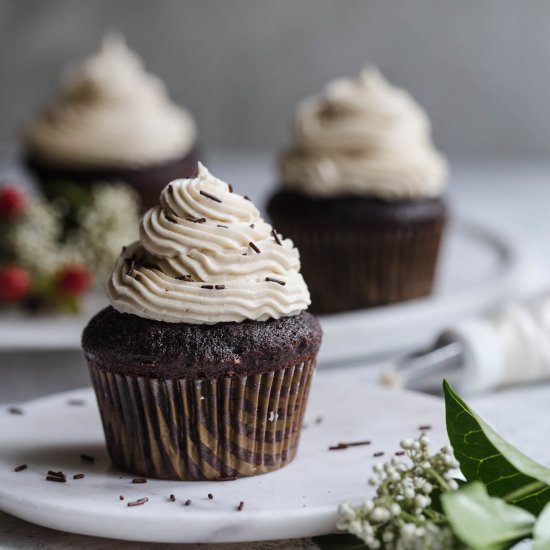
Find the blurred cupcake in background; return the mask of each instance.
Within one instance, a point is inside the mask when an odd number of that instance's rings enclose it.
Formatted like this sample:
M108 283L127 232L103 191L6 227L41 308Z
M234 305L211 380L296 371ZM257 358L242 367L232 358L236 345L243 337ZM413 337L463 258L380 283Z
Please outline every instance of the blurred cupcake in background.
M406 91L393 87L374 69L366 69L355 79L336 80L328 85L322 95L308 98L299 105L295 118L293 145L281 155L279 162L281 189L269 200L268 211L277 230L291 237L301 252L302 270L312 296L312 312L331 313L388 304L427 295L431 293L442 234L446 219L446 209L442 197L447 177L447 162L432 145L429 119L423 110Z
M139 58L129 49L119 35L109 35L104 39L98 52L78 66L71 68L64 77L59 95L55 101L29 122L23 133L25 162L49 198L63 197L71 201L86 200L87 187L97 181L122 181L137 189L144 208L152 207L156 202L161 189L171 180L194 175L197 167L196 148L196 127L190 113L171 102L161 81L145 71Z

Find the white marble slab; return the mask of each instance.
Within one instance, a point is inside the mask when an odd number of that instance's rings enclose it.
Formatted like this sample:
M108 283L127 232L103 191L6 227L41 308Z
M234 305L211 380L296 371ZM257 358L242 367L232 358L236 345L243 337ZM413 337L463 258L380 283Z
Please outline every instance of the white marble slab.
M397 450L400 438L417 435L419 426L429 424L434 444L440 446L444 441L442 400L424 395L374 388L346 377L339 378L318 376L315 381L298 458L291 464L278 472L230 482L174 482L151 480L146 484L131 484L132 476L111 467L104 447L98 412L90 389L40 399L22 406L24 415L9 414L7 406L0 410L0 510L47 527L81 534L139 541L192 543L235 542L307 537L335 531L337 505L345 499L360 502L373 491L366 482L373 464L385 458L372 456L381 450L388 458ZM334 443L370 439L373 444L336 451L327 450ZM44 481L47 470L62 470L69 475L67 484ZM149 500L144 506L128 507L126 502L147 496ZM97 458L92 465L79 459L81 452ZM72 398L85 400L84 406L70 406L67 401ZM14 468L20 464L28 464L27 470L15 474ZM72 474L85 473L85 479L73 480ZM241 500L246 504L241 512L236 509ZM192 506L183 506L186 499L192 499ZM177 502L170 502L168 496L173 493ZM215 495L213 501L207 498L208 493Z

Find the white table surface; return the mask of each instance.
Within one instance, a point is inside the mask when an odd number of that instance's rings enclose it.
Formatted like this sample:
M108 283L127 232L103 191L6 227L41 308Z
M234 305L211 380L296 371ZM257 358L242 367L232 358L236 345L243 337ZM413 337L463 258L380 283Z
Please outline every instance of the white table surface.
M501 232L520 246L522 251L523 272L520 293L530 295L550 285L550 162L502 159L496 160L458 160L452 161L453 173L449 195L449 201L455 214L463 218L481 222ZM505 391L469 399L470 403L513 442L539 461L550 465L550 431L543 431L546 424L539 419L550 415L550 386L540 385ZM137 544L65 534L38 527L0 513L0 550L36 550L46 548L67 549L106 548L116 550L157 550L174 547L174 545ZM76 353L64 358L75 362L75 373L70 377L54 375L57 361L55 355L14 354L0 356L0 366L22 372L14 394L29 397L76 387L87 382L87 375ZM271 160L269 155L249 153L211 154L208 164L213 173L223 172L223 177L237 185L241 193L246 193L258 204L263 204L274 179L271 175ZM293 550L316 548L310 541L282 541L274 543L261 543L218 546L224 550L253 549ZM233 178L232 174L242 174L244 170L250 170L251 179L245 189ZM45 383L36 383L37 368L46 369L52 374ZM182 546L187 550L216 548L216 546ZM372 376L372 372L354 369L358 376Z

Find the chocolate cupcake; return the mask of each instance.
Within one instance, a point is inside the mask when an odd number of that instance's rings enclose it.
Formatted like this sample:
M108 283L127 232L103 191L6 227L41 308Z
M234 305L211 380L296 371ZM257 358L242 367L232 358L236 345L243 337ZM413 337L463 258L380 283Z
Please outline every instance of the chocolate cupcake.
M447 176L447 166L444 159L433 147L430 136L430 124L423 110L405 91L393 87L375 70L365 70L354 80L332 81L321 96L306 99L298 108L295 119L295 144L281 155L279 167L282 188L269 200L268 211L276 228L292 238L301 252L302 270L312 296L312 312L331 313L383 305L428 295L432 289L441 239L447 216L442 194Z
M95 316L84 330L83 344L99 406L109 452L115 465L134 474L164 479L201 480L248 476L276 470L292 460L296 452L308 393L322 334L317 320L305 310L311 300L300 270L298 250L262 220L256 207L200 165L196 178L172 181L161 194L161 204L145 213L140 226L140 240L126 248L119 258L108 285L108 294L112 305Z
M80 65L69 70L64 80L58 99L28 124L23 133L25 164L36 177L46 195L50 198L78 194L79 188L86 187L98 181L123 181L136 188L146 209L156 204L160 192L170 180L195 175L197 165L195 123L187 111L171 103L160 80L145 71L139 58L128 49L121 37L109 36L104 39L99 51Z

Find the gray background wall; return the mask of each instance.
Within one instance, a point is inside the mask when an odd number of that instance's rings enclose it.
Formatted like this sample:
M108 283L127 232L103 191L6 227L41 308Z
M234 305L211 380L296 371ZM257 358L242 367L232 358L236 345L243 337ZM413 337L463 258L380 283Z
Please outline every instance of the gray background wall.
M0 140L13 140L23 120L53 94L62 68L93 50L106 30L119 28L126 36L130 46L140 53L149 69L167 81L172 97L190 108L198 120L203 142L209 146L229 148L277 147L287 139L292 108L301 97L320 89L324 82L339 75L351 74L367 63L378 64L389 79L410 90L432 115L437 145L450 154L550 155L550 2L546 0L43 0L0 0Z

